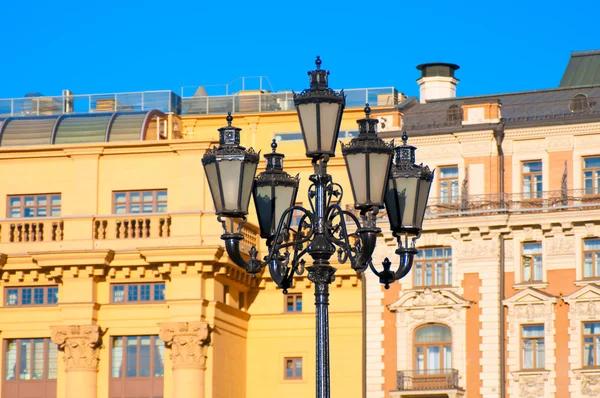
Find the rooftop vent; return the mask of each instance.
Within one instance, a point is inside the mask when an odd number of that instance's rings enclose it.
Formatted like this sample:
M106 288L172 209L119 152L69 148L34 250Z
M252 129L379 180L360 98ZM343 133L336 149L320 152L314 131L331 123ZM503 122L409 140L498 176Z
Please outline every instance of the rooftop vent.
M454 77L454 72L460 68L458 65L449 63L427 63L418 65L417 69L421 71L422 75L417 81L420 87L420 102L424 103L430 100L444 98L452 98L456 97L456 86L459 80Z

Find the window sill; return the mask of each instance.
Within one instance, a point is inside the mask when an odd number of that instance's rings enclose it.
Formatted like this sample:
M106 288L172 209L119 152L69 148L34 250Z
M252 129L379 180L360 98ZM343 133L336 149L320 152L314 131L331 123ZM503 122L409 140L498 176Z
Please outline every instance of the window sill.
M548 282L538 281L534 281L536 282L523 282L515 284L513 284L513 289L518 290L523 290L528 288L532 288L541 289L548 287Z
M426 290L439 291L443 290L448 291L457 291L458 289L459 288L452 285L432 285L430 286L417 286L410 289L407 289L407 291L422 292Z
M582 279L574 281L574 285L579 286L586 286L590 284L599 284L600 286L600 278L584 278L586 279Z
M512 372L511 373L516 376L528 376L549 374L551 370L543 369L523 369L518 371Z
M573 369L573 371L576 375L581 374L600 374L600 367L587 367L585 368Z

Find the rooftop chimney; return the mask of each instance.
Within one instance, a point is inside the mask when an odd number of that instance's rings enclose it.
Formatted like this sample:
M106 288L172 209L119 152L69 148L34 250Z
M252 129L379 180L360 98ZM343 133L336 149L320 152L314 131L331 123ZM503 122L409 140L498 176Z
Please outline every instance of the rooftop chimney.
M447 63L427 63L416 66L423 74L417 81L420 87L420 102L424 103L430 100L444 98L452 98L456 97L456 86L459 80L454 77L454 72L460 68L459 65Z

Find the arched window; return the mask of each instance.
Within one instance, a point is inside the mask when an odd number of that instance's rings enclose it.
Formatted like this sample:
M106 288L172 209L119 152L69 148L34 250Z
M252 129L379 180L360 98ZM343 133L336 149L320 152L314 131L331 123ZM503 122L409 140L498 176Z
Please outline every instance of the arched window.
M446 117L447 122L451 123L458 122L462 122L463 118L463 113L462 108L458 105L452 105L448 108L447 112Z
M570 103L570 108L571 112L575 113L579 113L587 111L590 107L587 96L584 94L576 94L572 99Z
M451 349L452 341L451 332L448 327L441 325L426 325L415 330L414 347L415 375L421 375L442 374L451 372Z

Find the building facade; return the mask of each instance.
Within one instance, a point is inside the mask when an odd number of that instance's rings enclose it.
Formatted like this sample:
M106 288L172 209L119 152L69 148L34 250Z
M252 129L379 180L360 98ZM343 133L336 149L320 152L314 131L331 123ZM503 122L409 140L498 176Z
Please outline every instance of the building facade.
M291 93L261 90L209 97L202 88L184 98L167 91L105 95L76 95L65 90L62 96L0 100L0 169L4 180L0 193L0 283L1 395L10 398L175 398L306 397L315 394L313 283L299 275L285 296L265 272L254 280L227 258L200 159L217 141L217 129L225 124L225 113L234 112L233 124L242 129L242 146L266 150L274 137L288 173L301 175L298 203L307 205L308 176L313 166L307 161ZM424 229L417 243L420 252L409 275L386 291L372 273L358 275L346 264L339 264L330 297L331 396L357 397L600 397L600 185L600 85L589 68L599 63L599 53L574 53L558 89L467 98L456 97L456 64L421 64L420 99L406 97L393 88L346 90L347 104L340 131L341 142L355 136L365 101L370 103L384 139L398 138L406 130L421 162L436 170ZM387 257L396 262L395 243L382 212L379 224L383 230L373 259L376 267ZM329 161L329 171L346 192L340 203L348 207L353 201L341 152ZM253 211L243 229L245 254L255 245L264 252Z

